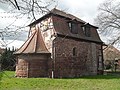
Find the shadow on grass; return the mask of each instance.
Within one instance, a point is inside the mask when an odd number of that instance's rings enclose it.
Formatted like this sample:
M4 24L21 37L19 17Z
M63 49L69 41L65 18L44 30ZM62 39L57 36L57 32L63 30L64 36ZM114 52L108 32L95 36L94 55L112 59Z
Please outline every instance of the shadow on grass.
M87 76L83 76L76 78L62 78L65 79L120 79L120 73L119 75L117 74L118 75L114 74L109 74L107 75L99 75Z
M120 79L120 75L98 75L94 76L85 76L79 78L83 79Z
M85 76L81 76L77 78L73 78L75 77L71 78L62 78L65 79L120 79L120 72L105 72L105 75L93 75Z

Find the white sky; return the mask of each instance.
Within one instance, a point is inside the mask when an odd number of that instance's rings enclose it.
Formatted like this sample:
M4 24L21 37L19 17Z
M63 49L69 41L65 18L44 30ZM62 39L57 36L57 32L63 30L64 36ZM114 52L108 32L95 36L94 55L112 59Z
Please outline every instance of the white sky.
M98 7L104 0L58 0L57 8L65 11L66 12L67 12L74 15L75 16L76 16L81 19L91 24L94 24L94 19L95 19L97 15L97 11ZM19 47L24 43L24 39L23 41L17 40L15 41L9 45L10 47L15 46L15 47ZM9 19L3 19L5 18L1 19L0 17L1 21L0 19L0 27L2 27L7 24L7 23L12 21L12 20L8 18ZM8 5L7 8L5 5L1 4L0 5L0 12L5 12L3 11L7 10ZM16 21L20 23L18 24L22 23L22 20L18 20L20 21ZM1 13L0 16L2 15L2 16L6 16L4 13L3 15Z
M59 2L57 2L61 4L57 4L59 5L57 6L64 10L71 13L76 16L84 20L85 21L90 23L93 24L94 20L95 16L96 18L98 6L103 2L106 0L59 0Z

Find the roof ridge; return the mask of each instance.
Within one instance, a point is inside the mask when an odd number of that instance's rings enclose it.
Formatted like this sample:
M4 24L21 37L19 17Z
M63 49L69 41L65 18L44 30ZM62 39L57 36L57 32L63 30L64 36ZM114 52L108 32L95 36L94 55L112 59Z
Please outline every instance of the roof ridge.
M74 18L78 21L82 23L87 23L85 21L71 14L61 10L54 8L53 9L49 11L49 12L38 19L28 25L29 26L30 26L37 23L42 20L46 17L50 15L51 14L62 16L67 18L74 19Z
M83 23L87 23L85 21L69 13L55 8L53 8L50 12L54 14L60 15L66 17L73 19L75 19ZM67 15L58 14L61 13L60 12L65 14ZM56 11L57 13L55 13ZM59 12L59 13L58 13L58 12Z

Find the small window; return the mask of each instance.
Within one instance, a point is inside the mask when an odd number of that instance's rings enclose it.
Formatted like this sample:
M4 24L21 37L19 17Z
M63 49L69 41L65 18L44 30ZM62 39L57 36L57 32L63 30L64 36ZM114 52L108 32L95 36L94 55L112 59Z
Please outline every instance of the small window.
M73 56L76 56L77 54L75 46L73 49Z
M90 37L91 35L91 30L89 29L91 29L89 25L87 24L88 25L84 25L82 28L85 35L85 36Z
M76 34L78 34L78 24L73 22L70 22L68 23L71 33Z
M85 27L86 32L86 36L90 37L90 27L88 26Z

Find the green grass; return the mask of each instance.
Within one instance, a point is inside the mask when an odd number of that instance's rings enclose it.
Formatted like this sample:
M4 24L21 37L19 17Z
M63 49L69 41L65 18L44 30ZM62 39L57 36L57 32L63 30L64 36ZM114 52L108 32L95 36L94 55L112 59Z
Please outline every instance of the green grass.
M101 76L103 75L95 76L89 76L77 78L69 79L58 79L42 78L15 78L14 76L14 72L8 71L4 71L6 72L1 72L0 75L0 90L120 90L120 76L116 75L118 76L112 75L107 75L105 76L106 75Z

